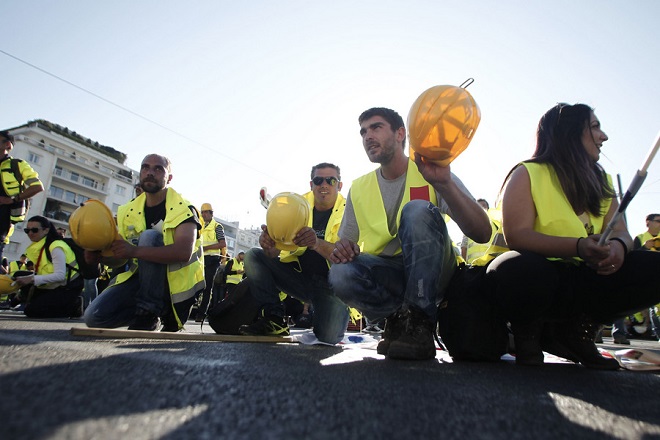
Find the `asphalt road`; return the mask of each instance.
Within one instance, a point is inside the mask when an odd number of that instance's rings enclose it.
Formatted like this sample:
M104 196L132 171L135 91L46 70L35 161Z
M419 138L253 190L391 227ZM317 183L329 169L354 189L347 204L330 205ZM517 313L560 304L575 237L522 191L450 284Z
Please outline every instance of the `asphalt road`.
M80 320L35 321L6 311L0 315L0 400L1 404L0 439L295 439L355 440L428 438L495 439L660 439L660 373L626 371L602 372L567 363L552 363L539 368L517 366L509 360L496 363L453 363L440 351L436 360L419 362L386 360L372 349L288 344L238 343L125 339L105 339L70 336L71 326L84 326ZM634 340L633 347L660 350L659 342ZM199 326L189 325L187 331L199 331ZM606 343L605 348L622 349Z

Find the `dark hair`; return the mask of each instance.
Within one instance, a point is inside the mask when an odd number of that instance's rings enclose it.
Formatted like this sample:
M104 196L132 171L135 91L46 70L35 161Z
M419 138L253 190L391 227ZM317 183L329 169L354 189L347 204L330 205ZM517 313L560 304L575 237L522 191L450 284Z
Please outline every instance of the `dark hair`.
M646 217L646 221L651 221L655 219L656 217L660 217L660 214L650 214Z
M375 107L367 110L362 113L358 118L360 125L364 121L369 119L375 116L379 116L386 120L390 125L393 132L397 131L400 128L405 128L404 122L402 118L396 111L386 108L379 107ZM405 146L406 140L404 136L402 144L404 148Z
M0 137L2 137L4 141L14 142L14 136L9 133L9 131L5 131L0 131Z
M29 217L28 222L38 222L43 229L48 229L48 234L47 232L45 246L47 248L56 240L61 240L62 238L58 232L53 224L46 218L42 216L34 216L30 218Z
M311 172L311 177L309 178L313 179L314 177L315 172L317 169L328 168L334 168L337 173L337 177L341 182L341 176L339 167L331 163L329 163L323 162L325 163L320 163L312 167Z
M488 210L490 207L490 206L487 200L482 198L478 199L477 200L478 204L480 202L484 202Z
M616 193L608 182L606 174L603 168L589 156L585 149L581 139L585 129L589 129L591 116L593 109L585 104L578 104L572 105L560 103L549 110L542 116L538 124L536 149L532 157L528 162L545 163L552 165L567 199L576 213L588 212L595 216L603 216L601 205L602 200L616 197Z

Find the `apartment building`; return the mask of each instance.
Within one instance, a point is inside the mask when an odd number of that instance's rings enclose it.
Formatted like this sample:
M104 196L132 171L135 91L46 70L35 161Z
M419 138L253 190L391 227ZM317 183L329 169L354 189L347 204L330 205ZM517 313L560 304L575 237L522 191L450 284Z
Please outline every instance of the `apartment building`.
M139 173L125 165L127 155L110 147L102 145L67 128L44 120L33 120L22 126L6 129L16 138L11 156L28 161L37 172L45 190L32 199L27 218L36 215L42 215L48 218L58 227L63 227L68 230L68 219L72 212L82 203L89 199L96 199L102 201L116 214L117 208L134 197L133 186L139 179ZM9 261L16 260L30 243L29 238L23 233L24 223L19 223L4 252Z

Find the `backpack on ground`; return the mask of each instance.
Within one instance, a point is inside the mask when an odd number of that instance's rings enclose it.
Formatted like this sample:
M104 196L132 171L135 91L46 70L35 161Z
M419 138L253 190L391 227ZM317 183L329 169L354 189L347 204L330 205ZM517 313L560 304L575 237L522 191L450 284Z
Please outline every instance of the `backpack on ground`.
M215 305L212 309L208 311L208 320L209 324L216 333L220 334L235 335L239 335L238 328L242 325L249 325L256 321L259 316L261 308L252 295L247 281L243 280L237 286L231 294Z
M437 316L439 334L451 357L458 361L497 361L508 351L508 332L506 322L501 316L496 307L486 281L486 266L467 266L462 263L456 270L443 299L439 305Z
M59 240L64 241L71 249L74 252L78 268L76 268L68 264L66 265L68 273L67 276L67 283L70 278L70 272L73 270L78 271L82 279L91 279L98 278L101 274L101 268L100 264L90 264L85 261L84 253L84 249L77 245L72 238L67 237ZM45 253L48 261L52 262L49 246L45 246Z

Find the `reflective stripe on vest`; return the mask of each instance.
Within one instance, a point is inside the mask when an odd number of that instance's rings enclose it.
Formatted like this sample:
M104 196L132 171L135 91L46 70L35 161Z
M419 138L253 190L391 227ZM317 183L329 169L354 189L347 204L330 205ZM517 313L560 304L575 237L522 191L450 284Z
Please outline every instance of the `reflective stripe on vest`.
M218 242L216 234L216 227L218 226L218 222L213 218L209 223L205 225L201 232L203 245L210 245L215 244ZM205 250L204 253L205 256L221 256L221 249L213 249L211 250Z
M173 304L179 303L192 297L205 287L201 245L201 235L197 234L192 254L189 260L185 262L167 264L167 280ZM123 207L118 212L118 226L120 234L128 241L139 238L140 234L147 229L144 208L146 198L145 194L141 194ZM166 210L167 214L163 226L163 237L164 247L174 243L174 233L177 226L187 219L193 216L189 206L193 206L172 188L168 188L166 198ZM133 259L127 272L118 275L110 285L120 284L130 278L137 269L137 260Z

